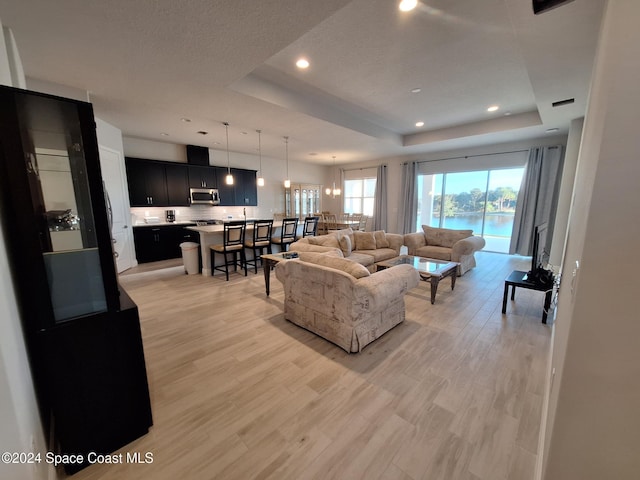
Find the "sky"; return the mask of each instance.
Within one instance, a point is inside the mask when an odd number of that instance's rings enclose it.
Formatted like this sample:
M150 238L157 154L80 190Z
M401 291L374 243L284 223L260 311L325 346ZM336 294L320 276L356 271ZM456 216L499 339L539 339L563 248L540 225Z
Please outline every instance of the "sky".
M474 188L478 188L483 191L487 188L487 180L486 171L473 172L447 173L446 186L447 193L454 193L469 192ZM493 190L498 187L512 187L515 191L519 191L522 175L525 168L511 168L513 169L495 170L490 171L490 179L489 190ZM436 190L441 189L441 183L436 181Z

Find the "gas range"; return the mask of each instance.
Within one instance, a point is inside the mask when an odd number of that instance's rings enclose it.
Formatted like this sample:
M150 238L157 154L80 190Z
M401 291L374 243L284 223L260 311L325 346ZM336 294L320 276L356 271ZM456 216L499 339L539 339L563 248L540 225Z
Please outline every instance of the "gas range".
M190 221L194 222L198 225L212 225L223 224L222 220L214 219L193 219Z

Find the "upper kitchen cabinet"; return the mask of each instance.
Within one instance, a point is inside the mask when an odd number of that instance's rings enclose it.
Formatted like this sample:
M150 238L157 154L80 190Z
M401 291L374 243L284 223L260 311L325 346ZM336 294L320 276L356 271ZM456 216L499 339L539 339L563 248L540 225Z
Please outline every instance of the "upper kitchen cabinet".
M234 204L238 206L257 206L257 194L256 171L252 170L238 169L231 169L231 172L234 177L235 189L234 194L235 202Z
M216 167L205 166L189 165L188 169L189 187L194 188L217 188L217 182Z
M168 206L190 206L189 191L189 170L187 166L183 164L165 164L166 183L168 202Z
M224 182L228 171L226 167L214 167L216 171L217 177L219 180L217 186L219 192L220 198L220 206L235 206L235 191L236 185L228 185Z
M165 166L164 163L126 157L126 162L127 180L131 207L168 206L168 196Z

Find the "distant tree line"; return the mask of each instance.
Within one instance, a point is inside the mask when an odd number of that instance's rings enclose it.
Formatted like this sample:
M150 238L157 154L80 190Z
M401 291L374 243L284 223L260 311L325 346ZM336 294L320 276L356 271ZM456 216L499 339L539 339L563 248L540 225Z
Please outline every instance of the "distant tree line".
M481 213L485 210L485 203L487 213L511 213L515 211L518 192L511 187L499 187L495 189L488 191L486 197L484 192L479 188L475 188L468 192L463 192L455 194L444 194L444 217L452 217L458 214ZM434 195L434 213L437 215L441 210L442 195Z

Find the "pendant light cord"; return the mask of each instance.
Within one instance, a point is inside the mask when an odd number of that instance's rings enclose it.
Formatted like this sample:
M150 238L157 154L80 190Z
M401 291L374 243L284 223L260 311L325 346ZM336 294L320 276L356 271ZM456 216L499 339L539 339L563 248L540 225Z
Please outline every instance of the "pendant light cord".
M228 165L228 175L230 175L230 164L229 145L229 140L228 131L229 123L227 122L223 122L226 132L226 149Z

